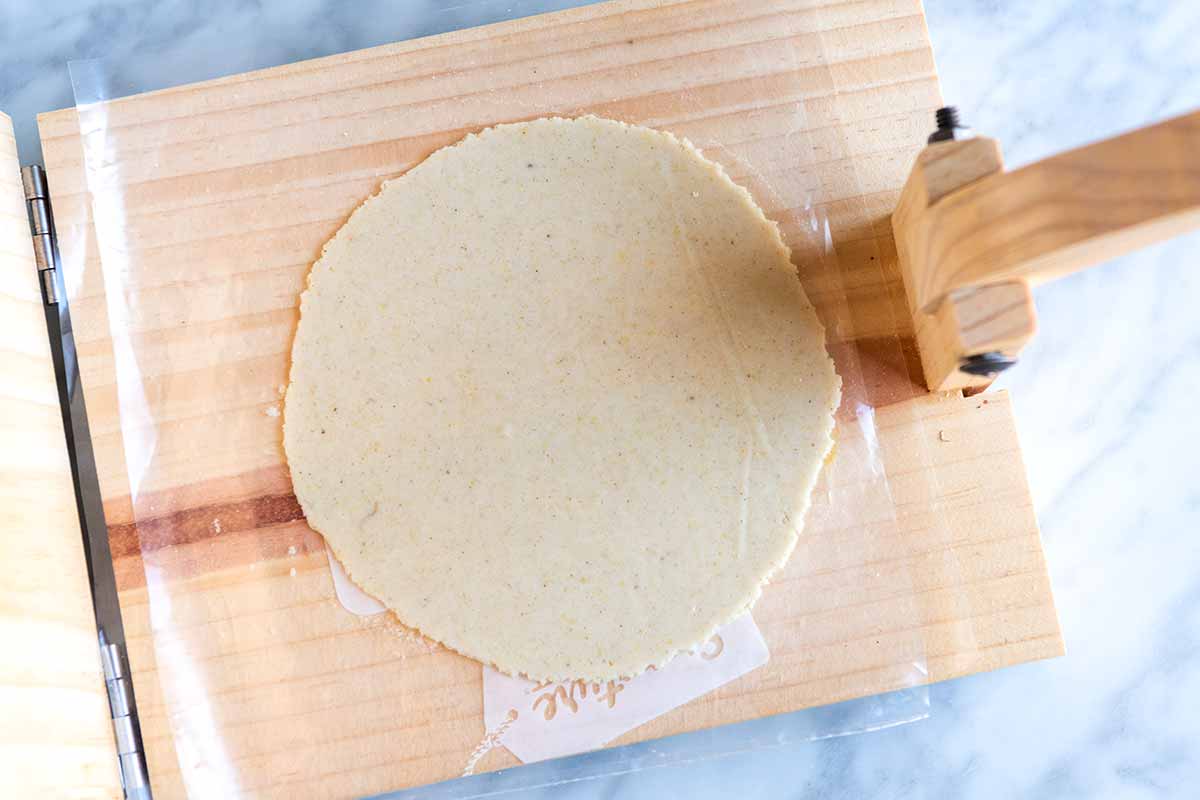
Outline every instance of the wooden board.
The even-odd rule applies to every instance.
[[[418,40],[121,100],[105,107],[107,132],[89,140],[111,166],[94,187],[102,213],[115,210],[106,187],[119,186],[126,239],[104,239],[111,274],[123,270],[128,294],[106,298],[82,155],[79,115],[73,109],[41,116],[40,122],[90,416],[155,796],[350,797],[456,777],[483,736],[479,665],[412,636],[385,619],[353,617],[334,597],[320,539],[306,527],[290,489],[277,414],[304,275],[323,243],[378,184],[467,132],[498,122],[589,111],[686,135],[751,190],[790,240],[807,290],[827,323],[848,396],[838,449],[801,548],[754,610],[772,652],[770,664],[623,737],[634,741],[766,715],[1060,654],[1062,644],[1007,397],[928,397],[922,391],[888,217],[941,98],[918,0],[623,1]],[[123,432],[114,364],[126,345],[136,354],[145,396],[127,391]],[[855,453],[875,447],[888,472],[889,492],[855,466]],[[859,402],[877,407],[872,437],[850,421]],[[109,308],[119,310],[128,339],[110,339]],[[514,763],[502,748],[484,758],[481,771]],[[138,423],[142,400],[158,424]],[[914,647],[929,670],[914,676]]]
[[[86,567],[54,371],[10,119],[0,113],[0,562],[5,568],[0,591],[0,710],[0,797],[120,798],[121,792],[115,747],[100,661]]]

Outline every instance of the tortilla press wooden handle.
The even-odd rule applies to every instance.
[[[1037,321],[1030,288],[1146,245],[1200,227],[1200,115],[1199,111],[1056,156],[1006,173],[997,141],[985,137],[931,143],[918,157],[891,220],[927,385],[931,392],[985,387],[1033,336]]]

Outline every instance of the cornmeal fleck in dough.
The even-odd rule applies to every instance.
[[[779,232],[744,191],[688,143],[666,133],[592,117],[500,125],[437,152],[364,203],[326,246],[303,295],[285,407],[285,444],[296,493],[312,527],[323,535],[355,581],[415,629],[468,656],[535,679],[630,677],[702,641],[753,604],[765,580],[789,558],[830,441],[841,385],[824,347],[823,330],[798,280]]]

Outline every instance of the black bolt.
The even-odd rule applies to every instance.
[[[965,357],[960,363],[959,369],[968,374],[976,376],[989,377],[994,376],[1017,363],[1016,359],[1005,355],[997,350]]]
[[[963,127],[960,121],[957,108],[953,106],[948,106],[937,109],[936,114],[937,130],[927,138],[929,143],[954,140],[956,136],[955,131]]]
[[[954,128],[960,127],[958,111],[955,106],[947,106],[937,110],[935,117],[938,127],[943,128],[947,127]]]

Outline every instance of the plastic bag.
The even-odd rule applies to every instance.
[[[325,793],[361,794],[423,783],[402,761],[443,759],[445,743],[407,736],[386,721],[414,713],[404,673],[420,668],[422,645],[387,617],[311,624],[297,597],[308,598],[323,615],[348,614],[328,603],[333,591],[322,565],[320,539],[298,519],[277,446],[279,396],[300,288],[316,251],[297,261],[288,240],[294,232],[258,225],[253,208],[286,201],[298,236],[319,246],[343,221],[304,201],[315,177],[348,169],[343,206],[351,210],[397,169],[388,143],[426,136],[418,108],[398,117],[373,91],[374,73],[365,69],[357,96],[342,83],[323,84],[321,61],[293,66],[286,81],[314,80],[310,91],[264,96],[250,75],[227,78],[211,96],[237,100],[244,112],[235,118],[171,117],[179,94],[167,93],[151,119],[136,92],[155,87],[155,77],[98,60],[71,64],[111,342],[134,531],[144,569],[150,651],[139,666],[153,664],[160,694],[139,688],[150,773],[156,789],[181,787],[195,797],[277,789],[299,780]],[[403,792],[406,797],[467,798],[517,788],[543,786],[886,727],[927,716],[928,690],[917,588],[903,563],[888,559],[887,543],[862,536],[839,539],[839,532],[894,525],[895,510],[875,429],[875,409],[896,399],[873,379],[881,362],[902,373],[910,362],[892,319],[853,303],[826,218],[822,150],[806,123],[804,64],[815,63],[803,46],[824,46],[810,28],[820,17],[779,14],[769,25],[786,27],[788,46],[769,38],[740,43],[733,65],[762,96],[715,99],[710,87],[725,76],[700,76],[660,98],[661,117],[646,118],[618,103],[587,96],[564,75],[515,76],[494,44],[482,38],[466,51],[446,92],[475,87],[456,113],[468,130],[518,118],[594,112],[683,134],[729,171],[782,226],[807,291],[822,317],[843,388],[835,456],[826,467],[792,564],[815,562],[843,578],[810,581],[822,593],[802,610],[816,620],[861,598],[886,599],[893,626],[882,669],[897,692],[530,765]],[[404,30],[423,33],[524,16],[571,4],[481,2],[405,22]],[[340,745],[378,724],[388,763],[359,763]],[[256,736],[282,714],[295,714],[285,741],[265,744]],[[746,147],[742,139],[766,126],[780,132],[774,147]],[[739,124],[721,127],[695,123],[729,107],[739,109]],[[642,33],[633,20],[617,20],[614,36],[633,47]],[[453,708],[476,709],[479,691],[470,684],[451,699]],[[213,154],[225,132],[251,143],[246,149]],[[342,157],[353,147],[372,147],[379,157],[351,164]],[[340,636],[371,637],[371,646],[346,654]],[[810,642],[820,661],[831,647],[814,624]],[[164,175],[187,187],[187,195],[157,192]],[[68,286],[78,286],[84,264],[64,264]],[[412,50],[413,75],[394,80],[421,81],[422,52]],[[655,68],[670,71],[685,56],[663,53]],[[863,192],[852,163],[842,179]],[[328,770],[310,767],[318,752],[328,755]],[[771,2],[731,6],[768,13]],[[272,641],[262,660],[252,654],[260,640]],[[300,568],[307,582],[299,591],[290,581]],[[376,666],[354,660],[392,653]],[[364,52],[340,57],[350,62],[380,55]],[[862,694],[850,676],[843,696]],[[423,144],[426,153],[458,135]],[[348,121],[322,124],[334,112]],[[656,81],[633,70],[627,79]],[[325,136],[315,155],[305,147]],[[400,650],[378,645],[390,637]]]

